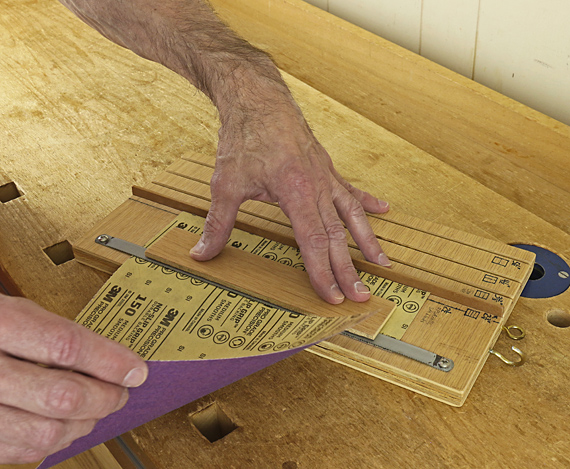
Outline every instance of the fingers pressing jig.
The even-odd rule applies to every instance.
[[[332,201],[323,198],[319,204],[319,209],[328,238],[329,244],[329,257],[332,270],[335,277],[342,291],[349,300],[360,302],[370,299],[370,291],[362,282],[355,269],[349,252],[347,246],[347,240],[346,231],[339,218]]]
[[[389,203],[383,200],[378,199],[367,192],[366,192],[355,187],[347,181],[333,168],[332,171],[335,178],[339,183],[345,189],[358,201],[366,212],[380,214],[388,212],[390,208]]]
[[[202,236],[196,245],[191,249],[190,253],[192,258],[199,261],[207,261],[218,255],[226,244],[230,236],[235,223],[238,211],[243,198],[239,190],[233,185],[234,191],[231,190],[231,186],[229,182],[235,175],[218,172],[212,179],[211,184],[211,193],[212,203],[206,219]]]
[[[317,294],[330,303],[339,304],[346,297],[354,301],[365,301],[369,299],[370,294],[367,288],[361,281],[356,272],[347,248],[346,232],[339,218],[329,192],[315,194],[314,187],[309,187],[296,184],[297,192],[292,192],[281,198],[280,205],[284,212],[290,219],[311,283]]]
[[[382,249],[368,219],[361,203],[352,194],[340,187],[334,201],[335,206],[339,216],[345,223],[349,231],[363,254],[368,261],[387,267],[391,266],[390,261]],[[373,199],[371,195],[366,193],[362,192],[366,196]]]

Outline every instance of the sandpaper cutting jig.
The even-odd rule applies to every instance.
[[[392,308],[383,307],[381,313],[371,317],[347,331],[310,348],[311,352],[454,406],[463,404],[532,272],[535,257],[533,253],[399,213],[391,212],[380,216],[369,215],[370,224],[394,266],[389,270],[366,261],[349,236],[351,255],[364,283],[368,285],[375,298],[389,300]],[[139,255],[170,268],[197,275],[247,294],[250,287],[239,283],[242,269],[230,276],[226,266],[217,270],[211,261],[198,266],[187,265],[188,252],[200,233],[210,204],[209,181],[213,172],[214,158],[201,155],[193,155],[177,161],[145,187],[133,187],[133,196],[86,234],[73,248],[79,261],[111,274],[130,258],[129,246],[142,249]],[[233,262],[235,266],[256,255],[268,262],[266,279],[271,286],[263,289],[265,302],[282,304],[287,292],[281,292],[279,277],[287,269],[304,269],[289,221],[276,205],[249,200],[241,206],[227,251],[242,252]],[[223,340],[236,344],[238,336],[230,333]],[[267,346],[276,347],[275,341],[266,340]]]

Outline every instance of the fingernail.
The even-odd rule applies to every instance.
[[[198,255],[202,254],[205,248],[205,245],[201,238],[196,245],[191,249],[190,254]]]
[[[378,258],[378,264],[385,267],[391,267],[391,262],[385,253],[381,253]]]
[[[146,368],[137,367],[131,370],[126,376],[122,384],[126,387],[137,387],[144,383],[147,377],[148,372]]]
[[[389,208],[389,203],[385,201],[381,200],[378,199],[378,201],[379,209],[383,211],[387,211]]]
[[[121,397],[119,402],[114,410],[115,411],[117,411],[121,409],[126,403],[129,397],[129,393],[127,389],[124,389]]]
[[[364,293],[370,293],[370,291],[368,287],[362,282],[361,281],[357,281],[354,285],[355,286],[355,290],[356,292],[361,294]]]
[[[332,293],[335,299],[340,301],[341,302],[343,301],[345,297],[341,290],[337,284],[334,284],[331,288]]]

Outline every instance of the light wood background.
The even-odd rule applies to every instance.
[[[452,70],[509,96],[566,123],[570,123],[570,91],[567,85],[570,79],[568,60],[570,52],[570,35],[566,21],[570,14],[570,4],[564,0],[461,0],[306,0],[307,2],[404,47]]]

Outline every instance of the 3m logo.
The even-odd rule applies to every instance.
[[[178,314],[178,310],[174,309],[170,309],[166,314],[164,318],[161,320],[160,324],[166,327],[170,326],[172,321],[173,321]]]
[[[117,285],[114,285],[107,293],[104,297],[103,300],[109,303],[111,303],[117,295],[121,292],[121,288]]]

